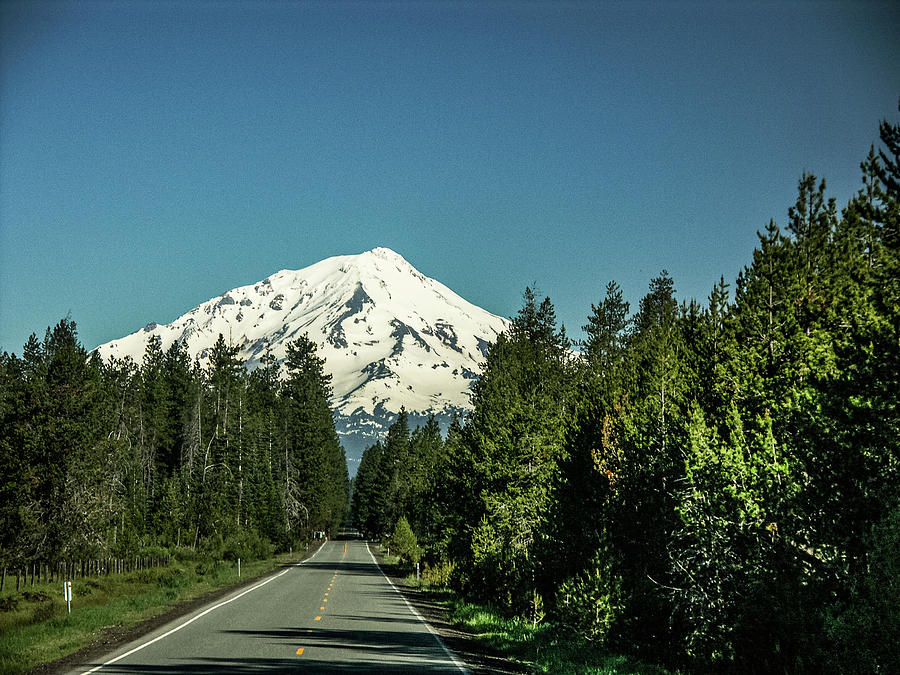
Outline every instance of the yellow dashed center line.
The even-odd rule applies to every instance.
[[[338,572],[336,570],[333,576],[331,582],[328,587],[328,591],[324,593],[324,596],[328,596],[333,587],[334,582],[338,576]],[[324,612],[325,608],[325,603],[329,602],[328,601],[328,597],[323,597],[322,604],[319,608],[319,610]],[[320,615],[314,618],[315,621],[322,621],[322,616]],[[297,652],[298,655],[302,654],[304,648],[299,648]],[[313,631],[309,628],[306,633],[312,633]],[[346,551],[346,543],[345,545],[345,553]]]

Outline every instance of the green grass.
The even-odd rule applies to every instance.
[[[388,553],[382,553],[382,564],[384,567],[395,568],[400,565],[400,560],[399,556],[391,555],[386,554]]]
[[[506,655],[511,659],[530,665],[536,672],[560,674],[599,675],[621,675],[625,674],[662,675],[669,672],[660,667],[644,664],[623,655],[611,654],[601,647],[579,638],[567,630],[553,623],[546,623],[533,626],[531,622],[518,618],[506,618],[491,608],[454,599],[450,604],[452,622],[476,633],[480,641],[495,651]]]
[[[667,675],[672,672],[658,666],[644,663],[620,654],[612,654],[601,646],[583,639],[558,624],[548,622],[533,626],[531,622],[520,618],[507,618],[493,608],[464,601],[451,590],[420,586],[432,600],[448,608],[451,622],[457,626],[476,636],[476,640],[491,651],[510,660],[524,664],[533,672],[566,675]],[[414,573],[405,579],[410,586],[417,586]]]
[[[214,562],[207,560],[193,560],[173,561],[169,567],[74,580],[72,612],[68,615],[62,595],[62,583],[30,585],[18,592],[7,590],[0,594],[0,673],[24,673],[43,663],[64,657],[96,641],[104,627],[132,625],[166,611],[180,602],[197,597],[207,592],[262,575],[284,562],[300,559],[300,554],[279,556],[265,561],[242,562],[240,580],[235,562]]]

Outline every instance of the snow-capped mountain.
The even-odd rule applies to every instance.
[[[239,350],[249,369],[256,367],[268,346],[279,361],[286,356],[286,343],[305,333],[319,345],[319,355],[326,359],[326,370],[332,374],[336,422],[351,459],[387,427],[403,405],[415,422],[434,412],[445,424],[455,412],[469,409],[469,388],[483,363],[487,345],[509,326],[507,321],[468,302],[439,282],[420,273],[401,256],[390,249],[378,248],[361,254],[331,257],[299,271],[283,270],[255,284],[236,288],[202,304],[165,326],[150,322],[140,331],[97,347],[103,358],[128,356],[140,363],[150,336],[159,335],[164,351],[175,341],[186,342],[190,356],[199,358],[202,366],[220,333]]]

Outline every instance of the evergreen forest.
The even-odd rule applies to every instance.
[[[80,345],[74,321],[66,318],[47,331],[42,341],[32,334],[19,357],[4,353],[0,359],[0,567],[19,570],[37,563],[54,566],[63,561],[133,556],[188,548],[216,558],[261,558],[311,540],[317,531],[334,533],[346,517],[348,480],[345,455],[335,431],[330,404],[330,376],[325,374],[314,344],[304,336],[289,344],[287,358],[281,367],[269,353],[260,367],[249,372],[220,334],[204,368],[189,359],[185,346],[177,342],[164,352],[157,337],[150,340],[140,365],[130,359],[103,361]]]
[[[840,212],[824,181],[804,173],[783,227],[769,221],[750,260],[731,285],[723,278],[713,285],[706,303],[677,301],[675,281],[663,270],[634,309],[613,280],[586,318],[584,342],[574,346],[557,323],[553,304],[529,288],[509,330],[493,343],[472,394],[473,411],[442,437],[435,423],[410,431],[405,413],[362,457],[351,501],[353,522],[369,538],[412,529],[416,543],[407,553],[469,598],[534,622],[556,622],[565,631],[612,650],[692,672],[900,672],[900,199],[900,125],[880,124],[881,143],[861,162],[861,188]]]

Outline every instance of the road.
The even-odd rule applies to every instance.
[[[313,557],[165,626],[77,671],[81,673],[238,673],[279,672],[328,673],[466,673],[465,667],[444,645],[383,574],[365,542],[357,540],[326,541]]]

